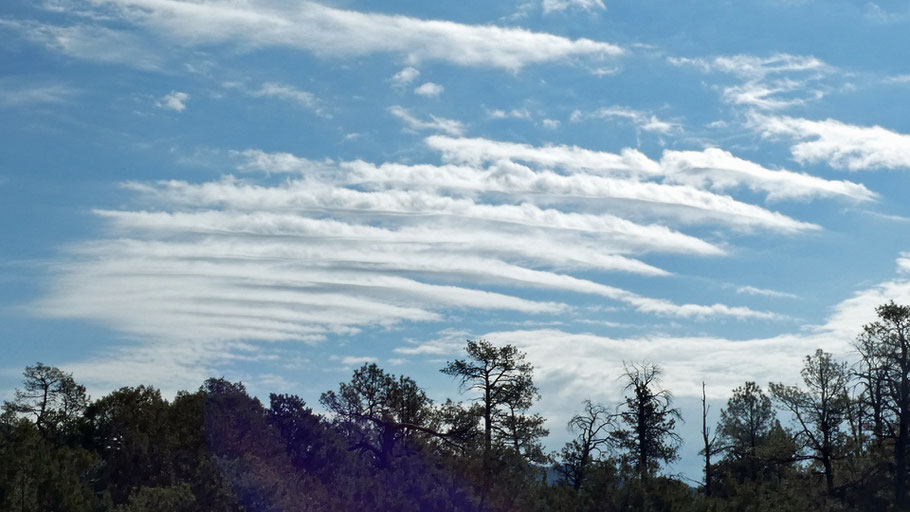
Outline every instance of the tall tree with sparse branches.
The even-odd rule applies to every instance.
[[[706,496],[711,496],[714,477],[713,472],[714,468],[711,458],[722,451],[722,447],[719,446],[717,432],[712,432],[707,422],[707,418],[710,408],[707,403],[705,387],[705,383],[703,380],[702,385],[702,430],[703,448],[699,453],[704,457],[704,465],[703,469],[704,475],[704,488]]]
[[[533,365],[525,361],[525,354],[512,345],[498,347],[485,340],[468,340],[466,347],[467,358],[448,362],[441,372],[459,380],[462,391],[472,391],[477,393],[475,399],[480,405],[483,428],[483,488],[481,498],[481,506],[490,488],[492,480],[492,458],[495,440],[498,446],[514,450],[523,455],[534,455],[533,451],[522,452],[522,448],[539,446],[539,439],[549,433],[542,425],[544,419],[537,415],[529,415],[525,413],[540,396],[532,378]]]
[[[842,426],[846,417],[849,401],[845,391],[849,380],[846,364],[836,362],[831,355],[819,349],[815,354],[806,357],[802,373],[805,389],[776,383],[770,383],[770,392],[777,402],[792,414],[799,426],[797,436],[809,450],[809,459],[821,465],[826,484],[826,489],[829,495],[834,495],[834,461],[840,456],[838,452],[842,444]]]
[[[85,387],[76,383],[71,374],[54,367],[49,367],[39,362],[32,366],[25,367],[23,389],[16,389],[13,400],[5,402],[3,408],[9,413],[28,417],[33,420],[38,430],[47,437],[71,426],[72,421],[86,409],[88,402]]]
[[[619,419],[624,426],[617,428],[610,433],[618,444],[627,451],[631,465],[637,470],[642,481],[646,481],[658,468],[660,464],[676,460],[681,439],[674,431],[677,422],[682,420],[679,410],[672,407],[672,394],[660,385],[662,369],[654,363],[624,364],[624,372],[626,399],[619,413]]]

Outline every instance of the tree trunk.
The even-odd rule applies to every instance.
[[[703,412],[702,423],[702,433],[704,445],[704,460],[705,490],[706,496],[711,496],[712,492],[713,469],[711,462],[711,458],[713,447],[709,437],[710,436],[707,425],[707,414],[708,410],[706,400],[705,384],[703,381],[702,386],[703,390],[702,405]]]
[[[898,507],[903,508],[907,506],[906,492],[908,428],[910,428],[910,379],[908,379],[908,370],[910,370],[910,358],[906,341],[900,334],[901,354],[899,369],[901,373],[899,396],[899,426],[897,438],[894,447],[895,468],[894,483],[895,499]]]

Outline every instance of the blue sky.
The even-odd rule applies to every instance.
[[[294,391],[313,404],[365,360],[413,377],[437,400],[458,395],[455,383],[437,372],[447,359],[458,357],[466,337],[519,345],[534,363],[554,448],[566,438],[564,423],[584,399],[617,401],[622,361],[650,360],[664,365],[666,384],[689,411],[704,379],[717,404],[743,380],[794,382],[803,356],[820,347],[848,358],[851,341],[883,301],[910,302],[910,207],[907,203],[910,163],[909,3],[775,1],[707,2],[563,0],[484,2],[330,2],[126,0],[12,0],[0,6],[0,236],[0,338],[3,350],[0,384],[8,395],[24,366],[39,360],[72,371],[96,396],[122,385],[155,384],[170,393],[216,375],[243,380],[253,392]],[[693,474],[694,436],[678,469]],[[686,431],[698,430],[692,413]]]

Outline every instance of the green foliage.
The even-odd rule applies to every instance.
[[[681,439],[674,431],[677,420],[681,419],[679,410],[672,407],[672,396],[669,391],[660,387],[661,371],[660,367],[654,364],[625,364],[626,398],[619,414],[620,425],[612,431],[611,435],[621,449],[625,450],[626,460],[636,471],[640,480],[645,481],[657,471],[661,463],[667,463],[676,460]]]
[[[75,383],[71,374],[66,373],[55,367],[49,367],[39,362],[32,366],[26,367],[22,389],[15,389],[14,400],[4,402],[3,406],[4,412],[32,418],[36,427],[45,437],[64,436],[72,434],[75,423],[86,407],[88,399],[85,393],[85,387]]]
[[[437,407],[410,377],[390,375],[375,365],[364,365],[346,382],[321,396],[331,420],[315,412],[298,396],[272,394],[267,408],[240,383],[209,378],[197,392],[179,392],[171,403],[150,386],[125,387],[91,402],[70,374],[39,363],[25,368],[23,383],[0,413],[0,510],[7,512],[251,512],[381,510],[420,511],[892,511],[907,510],[907,476],[910,453],[910,307],[890,303],[877,308],[878,321],[865,326],[856,343],[859,362],[851,369],[822,350],[806,357],[799,386],[771,383],[769,397],[752,381],[733,390],[713,436],[705,420],[702,443],[722,459],[711,464],[711,493],[660,472],[662,465],[677,458],[680,439],[674,432],[679,416],[669,391],[660,386],[660,368],[654,364],[625,365],[625,398],[616,410],[589,401],[568,423],[575,436],[554,458],[551,470],[542,466],[543,417],[528,412],[539,397],[532,378],[533,369],[517,348],[469,340],[466,359],[449,362],[442,371],[456,378],[473,399],[468,405],[448,400]],[[776,419],[773,403],[784,410],[790,429]]]
[[[728,400],[726,408],[721,411],[721,418],[717,430],[720,436],[720,440],[730,457],[737,459],[744,459],[755,458],[757,449],[764,443],[776,419],[776,415],[770,398],[753,382],[747,382],[742,386],[734,389],[732,397]]]

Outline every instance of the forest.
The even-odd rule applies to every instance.
[[[434,403],[411,377],[391,374],[372,363],[363,365],[346,381],[320,395],[319,413],[294,394],[270,394],[267,404],[249,394],[242,383],[214,377],[168,401],[152,386],[124,387],[92,401],[70,373],[39,363],[26,367],[22,384],[4,404],[0,424],[0,510],[14,512],[244,512],[384,510],[393,511],[848,511],[910,510],[910,307],[892,302],[877,307],[877,320],[859,328],[851,359],[842,361],[820,350],[806,356],[796,384],[746,382],[732,390],[717,424],[708,424],[707,400],[702,399],[701,438],[683,440],[675,431],[681,418],[670,391],[662,386],[659,363],[624,362],[624,397],[619,404],[580,403],[568,426],[575,438],[555,453],[544,450],[545,418],[532,412],[540,394],[533,380],[533,367],[518,348],[485,340],[468,340],[462,355],[439,369],[459,386],[459,400]],[[666,473],[666,464],[676,460],[682,441],[702,446],[703,481],[694,483]]]

